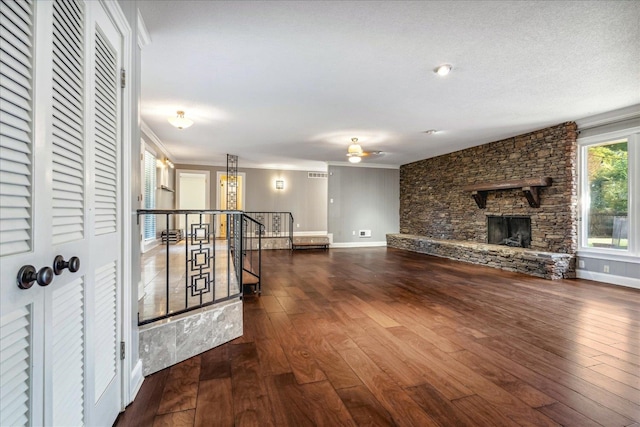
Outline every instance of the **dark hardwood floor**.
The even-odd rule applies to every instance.
[[[263,296],[244,298],[245,336],[146,378],[137,398],[118,419],[117,426],[338,426],[343,425],[454,426],[640,426],[640,291],[582,280],[551,281],[392,249],[372,248],[322,251],[265,251],[263,258]]]

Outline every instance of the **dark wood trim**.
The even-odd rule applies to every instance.
[[[540,202],[539,189],[542,187],[547,187],[551,185],[552,181],[552,177],[541,177],[537,178],[531,178],[516,180],[510,180],[487,183],[474,184],[463,187],[464,191],[470,191],[478,207],[482,209],[486,208],[486,199],[488,191],[497,191],[521,188],[530,206],[536,208],[540,207]]]

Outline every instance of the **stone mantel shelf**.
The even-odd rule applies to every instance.
[[[540,207],[539,188],[551,186],[552,181],[552,177],[539,177],[537,178],[531,178],[516,180],[508,180],[468,185],[463,188],[466,191],[470,191],[478,207],[482,209],[486,208],[486,198],[488,191],[494,191],[507,190],[517,188],[521,188],[530,206],[536,208]]]

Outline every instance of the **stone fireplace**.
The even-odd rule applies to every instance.
[[[506,245],[507,246],[529,248],[531,245],[531,219],[527,216],[487,216],[487,243],[492,244]]]
[[[575,277],[575,254],[577,247],[577,187],[576,164],[577,131],[575,122],[568,122],[544,129],[400,166],[400,238],[387,237],[387,246],[432,254],[553,279]]]

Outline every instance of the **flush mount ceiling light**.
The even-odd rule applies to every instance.
[[[179,110],[176,117],[172,117],[168,118],[169,123],[175,127],[179,129],[185,129],[189,127],[193,124],[193,121],[184,117],[185,112]]]
[[[449,74],[452,69],[452,65],[448,64],[443,64],[434,69],[434,72],[440,76],[445,76]]]

